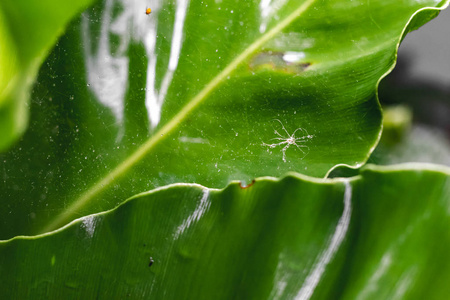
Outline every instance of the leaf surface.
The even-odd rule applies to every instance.
[[[84,217],[57,231],[37,237],[18,237],[0,244],[0,274],[6,287],[0,290],[3,299],[47,298],[52,300],[68,294],[73,298],[121,299],[126,298],[189,299],[442,299],[448,295],[450,227],[450,169],[420,164],[388,167],[367,166],[359,176],[349,179],[320,180],[293,174],[280,179],[261,178],[245,188],[235,181],[223,190],[208,189],[198,185],[179,184],[138,195],[112,211]]]
[[[0,190],[5,209],[1,213],[0,232],[3,238],[52,230],[80,216],[112,208],[131,195],[175,182],[193,182],[220,189],[233,179],[248,182],[259,176],[281,176],[290,170],[321,178],[336,164],[362,165],[377,143],[381,128],[381,112],[376,96],[377,83],[393,66],[399,41],[407,30],[416,28],[436,15],[449,1],[424,1],[246,1],[151,1],[151,15],[144,14],[148,3],[106,0],[93,6],[71,25],[43,66],[33,92],[31,127],[20,143],[2,157],[5,186]],[[411,18],[419,9],[423,9],[406,29]]]

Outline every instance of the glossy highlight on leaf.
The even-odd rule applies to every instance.
[[[260,178],[244,190],[237,181],[220,191],[192,184],[177,184],[138,195],[111,211],[84,217],[57,231],[37,237],[17,237],[9,241],[0,242],[0,274],[7,289],[0,290],[1,298],[42,298],[55,299],[63,293],[75,298],[92,298],[99,294],[104,299],[143,298],[170,299],[429,299],[444,299],[448,295],[450,236],[448,229],[450,225],[450,170],[442,167],[410,164],[401,166],[383,167],[367,166],[357,178],[320,180],[292,173],[282,179]]]

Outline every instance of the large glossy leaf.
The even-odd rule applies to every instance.
[[[281,179],[261,178],[245,188],[234,182],[223,190],[208,189],[197,185],[179,184],[138,195],[112,211],[82,218],[55,232],[38,237],[19,237],[0,243],[0,274],[5,288],[0,290],[2,299],[57,298],[142,299],[402,299],[446,299],[449,293],[450,267],[448,256],[450,249],[450,170],[433,166],[408,165],[386,168],[370,166],[362,170],[362,175],[351,179],[319,180],[293,174]]]
[[[105,0],[89,10],[70,27],[44,65],[33,93],[32,126],[21,142],[2,158],[5,185],[1,190],[3,202],[0,233],[4,239],[19,234],[41,232],[56,228],[78,216],[111,208],[133,194],[175,182],[194,182],[213,187],[224,187],[231,179],[249,181],[258,176],[280,176],[289,170],[322,177],[336,164],[362,165],[376,144],[380,133],[381,113],[376,97],[377,82],[393,67],[398,44],[410,19],[418,10],[425,9],[413,19],[409,31],[435,16],[449,1],[424,0],[386,1],[237,1],[119,1]],[[144,13],[148,4],[153,11],[149,16]],[[289,139],[295,133],[297,140]]]
[[[18,0],[2,0],[0,4],[0,134],[0,151],[3,151],[25,131],[28,120],[28,104],[30,90],[37,74],[38,68],[70,19],[92,2],[92,0],[63,1],[53,0],[30,1]]]

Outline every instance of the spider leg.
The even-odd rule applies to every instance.
[[[283,142],[281,142],[272,144],[268,144],[264,143],[261,145],[266,146],[267,146],[271,148],[275,148],[277,146],[282,145],[288,143],[285,141]]]
[[[309,136],[308,132],[303,128],[300,127],[298,128],[293,132],[292,136],[295,138],[295,133],[300,130],[304,136],[308,136]],[[306,132],[306,135],[305,134]]]
[[[309,147],[305,145],[302,145],[294,144],[302,153],[306,155],[309,151]],[[301,148],[307,148],[307,152],[306,152]]]
[[[298,128],[293,132],[292,136],[295,137],[296,132],[300,130],[302,132],[303,132],[303,128],[300,127]]]
[[[286,161],[286,150],[289,148],[290,144],[288,144],[281,150],[283,155],[283,156],[282,158],[285,163]]]
[[[262,146],[266,146],[270,148],[274,148],[278,145],[276,144],[269,144],[263,143]]]
[[[307,140],[308,139],[310,139],[310,137],[306,136],[302,136],[304,137],[295,138],[295,142],[303,142]]]
[[[302,148],[307,146],[301,146],[297,144],[293,144],[303,153],[305,153],[305,152]]]
[[[279,122],[280,123],[283,130],[284,130],[288,137],[290,137],[291,136],[286,129],[283,124],[279,119],[274,119],[274,120]]]
[[[279,136],[279,137],[283,139],[287,139],[287,138],[283,136],[276,130],[274,130],[274,133]]]
[[[304,155],[302,157],[302,159],[308,155],[309,153],[309,147],[305,146],[307,148],[307,152],[306,153],[304,152],[303,151]]]
[[[305,129],[306,134],[307,135],[305,135],[301,137],[295,138],[294,136],[295,140],[296,141],[302,141],[308,139],[310,139],[314,137],[314,135],[311,135],[307,134],[306,130]]]

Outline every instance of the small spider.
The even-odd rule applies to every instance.
[[[303,159],[308,153],[310,147],[300,144],[307,140],[313,138],[313,135],[309,135],[305,129],[301,128],[297,128],[292,134],[291,136],[288,132],[281,121],[277,119],[273,121],[278,121],[281,125],[282,129],[283,129],[287,136],[284,136],[274,129],[274,133],[279,136],[270,140],[277,140],[281,142],[270,144],[263,143],[262,145],[271,148],[276,148],[274,147],[285,145],[281,150],[283,154],[282,160],[286,163],[286,150],[292,145],[294,145],[304,154]],[[295,135],[297,131],[303,132],[303,136],[296,138]],[[306,152],[301,148],[307,148]],[[299,144],[296,143],[301,143]]]

